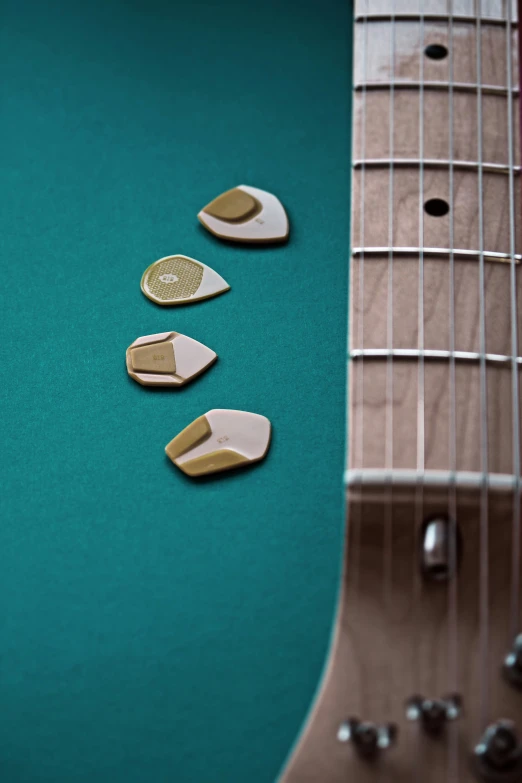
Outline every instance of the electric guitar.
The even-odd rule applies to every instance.
[[[346,471],[347,525],[344,568],[334,636],[322,684],[302,733],[280,778],[281,783],[423,783],[460,782],[515,783],[522,780],[521,454],[522,311],[518,7],[509,0],[358,0],[355,5],[354,51],[352,228],[347,465]]]

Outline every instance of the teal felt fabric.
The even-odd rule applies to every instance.
[[[0,0],[0,27],[2,211],[1,246],[2,490],[0,512],[0,781],[12,783],[269,783],[275,779],[303,721],[324,663],[336,598],[343,522],[349,197],[351,10],[346,0],[178,2],[174,0]],[[273,442],[267,460],[253,469],[196,483],[185,477],[165,458],[164,445],[192,420],[215,406],[261,412],[273,422]],[[275,192],[288,209],[292,234],[287,246],[260,249],[222,244],[197,224],[197,211],[221,192],[242,182]],[[138,336],[173,329],[203,342],[219,353],[218,363],[183,391],[145,389],[127,378],[124,349]],[[139,292],[140,274],[158,257],[179,252],[198,258],[220,272],[233,288],[221,297],[175,310],[156,307]]]

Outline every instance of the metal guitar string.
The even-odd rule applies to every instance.
[[[393,348],[393,236],[394,206],[393,202],[394,186],[394,142],[395,90],[394,85],[396,28],[394,15],[395,11],[395,0],[393,0],[391,13],[390,36],[390,77],[391,83],[389,91],[389,162],[388,227],[388,244],[390,249],[388,255],[387,308],[387,345],[390,350],[386,363],[386,390],[385,457],[385,468],[389,473],[386,483],[386,498],[384,506],[383,589],[383,601],[385,616],[389,617],[389,606],[393,605],[392,586],[393,481],[392,477],[393,465],[393,356],[391,352]],[[387,689],[386,696],[385,713],[390,713],[389,692]],[[389,676],[393,682],[393,672],[390,665]],[[394,659],[390,654],[389,659]]]
[[[506,17],[506,29],[507,45],[506,49],[508,101],[508,153],[509,175],[509,212],[510,234],[509,244],[511,257],[510,268],[511,339],[512,363],[512,383],[513,473],[515,477],[513,497],[512,548],[510,643],[520,631],[519,605],[520,583],[520,506],[521,496],[520,473],[520,438],[518,364],[515,358],[518,350],[517,324],[518,324],[517,308],[515,246],[515,213],[514,170],[513,107],[514,103],[512,77],[513,62],[512,51],[512,7],[511,0],[506,0],[507,11]]]
[[[449,692],[458,693],[458,591],[457,568],[457,522],[456,463],[456,383],[455,332],[455,273],[454,240],[454,92],[454,13],[453,0],[449,0],[448,34],[449,80],[448,90],[449,112],[449,287],[449,304],[450,324],[449,335],[450,347],[449,374],[450,413],[449,422],[449,457],[450,477],[448,487],[449,562],[448,605],[448,668]],[[449,748],[447,759],[447,781],[456,781],[458,777],[459,756],[458,751],[458,732],[453,726],[448,738]]]
[[[357,370],[357,388],[354,387],[357,410],[356,419],[354,453],[354,462],[360,472],[360,495],[357,502],[349,505],[349,509],[352,513],[349,522],[349,528],[348,532],[354,549],[354,556],[351,562],[350,577],[352,581],[355,611],[358,612],[360,566],[361,532],[363,494],[363,450],[364,416],[363,402],[364,388],[364,361]],[[368,24],[367,19],[369,8],[369,0],[365,1],[365,13],[362,22],[362,81],[360,123],[360,154],[362,162],[360,173],[359,234],[362,251],[358,260],[358,302],[357,325],[357,341],[364,346],[364,258],[365,236],[365,171],[366,143],[366,95],[367,69],[368,35]]]
[[[418,301],[418,343],[419,355],[417,371],[417,413],[416,478],[414,508],[414,534],[416,538],[421,535],[424,513],[424,465],[425,443],[424,418],[425,414],[424,393],[424,229],[424,65],[425,13],[424,0],[420,0],[419,37],[419,66],[420,70],[419,107],[419,188],[418,223],[419,236]],[[417,693],[421,693],[421,658],[419,644],[421,585],[418,558],[418,547],[413,546],[413,602],[414,656],[415,667],[414,678]],[[417,779],[423,779],[419,773],[420,763],[420,742],[417,738],[415,766],[417,771]]]
[[[417,426],[417,470],[418,476],[417,487],[422,490],[422,479],[424,471],[424,453],[425,443],[424,420],[424,284],[424,58],[423,54],[424,46],[424,0],[421,0],[420,21],[420,78],[419,101],[419,189],[420,193],[419,206],[419,269],[418,292],[418,347],[419,351],[418,370]]]
[[[479,640],[481,680],[480,693],[480,708],[479,712],[482,728],[487,727],[489,710],[488,663],[489,653],[489,556],[488,503],[488,455],[487,384],[485,355],[486,350],[485,301],[484,216],[483,211],[483,140],[482,121],[483,117],[482,106],[482,0],[475,0],[477,13],[476,26],[477,111],[478,135],[478,217],[479,239],[479,291],[480,307],[479,324],[480,360],[481,462],[480,518],[479,569],[480,576],[479,597]]]

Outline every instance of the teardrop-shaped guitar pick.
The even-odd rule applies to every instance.
[[[227,470],[258,461],[264,458],[269,448],[271,433],[271,422],[262,415],[237,410],[215,409],[196,419],[169,443],[166,448],[166,453],[176,466],[189,476],[197,476]]]
[[[260,189],[244,185],[241,185],[222,194],[201,210],[198,215],[200,222],[213,234],[224,239],[241,242],[261,243],[280,242],[287,240],[289,233],[289,222],[283,206],[277,197]]]
[[[141,337],[134,341],[126,351],[126,362],[129,375],[140,384],[151,386],[181,386],[196,377],[211,365],[217,358],[217,354],[201,343],[184,335],[174,332],[165,332]]]
[[[155,262],[146,269],[141,279],[141,290],[150,299],[159,305],[172,305],[188,303],[208,298],[229,290],[230,286],[221,276],[205,264],[184,255],[174,255],[162,258]]]

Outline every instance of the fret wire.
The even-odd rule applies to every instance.
[[[516,491],[517,475],[511,474],[489,473],[485,475],[479,471],[455,471],[455,483],[457,487],[470,490],[480,489],[486,479],[490,491],[512,493]],[[451,471],[427,469],[421,475],[417,470],[401,469],[395,468],[392,473],[394,487],[404,486],[415,489],[420,481],[426,487],[446,489],[451,479]],[[385,469],[374,468],[346,469],[344,476],[345,486],[351,487],[356,486],[360,487],[367,486],[381,487],[385,486],[389,471]]]
[[[481,90],[483,94],[503,96],[508,96],[509,94],[507,87],[485,84],[458,82],[454,82],[453,86],[453,90],[457,92],[476,93]],[[419,90],[422,88],[425,89],[448,91],[448,82],[435,80],[422,82],[413,80],[395,80],[393,84],[395,89]],[[374,91],[392,88],[392,81],[374,81],[363,83],[356,83],[354,87],[354,91]],[[519,94],[519,88],[512,88],[511,92],[514,96]]]
[[[422,252],[425,255],[441,256],[446,257],[452,252],[455,258],[470,259],[479,259],[481,255],[487,259],[502,261],[511,261],[511,254],[493,251],[477,250],[423,247],[406,247],[404,246],[391,248],[394,255],[418,255]],[[373,256],[385,255],[390,251],[390,247],[380,246],[369,246],[367,247],[356,247],[352,249],[352,255],[356,257],[363,254]],[[516,253],[513,258],[517,261],[522,260],[522,255]]]
[[[380,22],[390,21],[390,14],[380,13],[374,13],[372,14],[357,14],[355,17],[355,23]],[[400,12],[394,15],[396,22],[408,21],[417,22],[421,20],[421,14],[410,12]],[[425,22],[449,22],[449,16],[443,14],[429,13],[422,16]],[[455,14],[452,18],[454,22],[461,23],[468,23],[474,26],[478,17],[464,14]],[[505,18],[495,17],[488,17],[483,20],[484,25],[506,26],[506,22]],[[510,23],[516,25],[515,20]]]
[[[421,352],[419,349],[412,349],[396,348],[391,350],[393,357],[397,359],[413,359],[418,358],[422,354],[425,359],[443,360],[442,359],[465,361],[481,361],[483,355],[479,352],[473,352],[453,350],[448,350],[426,349]],[[386,358],[390,355],[390,349],[386,348],[370,348],[362,349],[353,349],[349,351],[349,358],[353,360],[364,358],[371,359]],[[487,353],[483,356],[486,362],[502,364],[522,364],[522,357],[499,354]]]
[[[352,167],[357,170],[363,167],[367,168],[382,168],[389,167],[392,162],[394,167],[408,168],[422,165],[419,158],[394,158],[393,161],[389,158],[371,158],[363,160],[356,160],[352,163]],[[454,161],[450,159],[424,159],[422,163],[425,168],[433,168],[446,169],[451,166],[456,169],[477,171],[480,164],[476,161]],[[494,173],[510,175],[512,173],[519,174],[522,169],[519,165],[511,167],[509,164],[491,163],[484,162],[482,165],[483,170],[488,173]]]
[[[520,435],[518,370],[516,357],[518,353],[518,340],[517,331],[518,319],[516,289],[516,268],[514,258],[516,246],[515,242],[514,181],[513,100],[508,100],[508,152],[510,168],[509,189],[510,252],[512,257],[510,267],[511,329],[512,374],[512,386],[513,472],[516,476],[516,484],[515,497],[513,503],[511,601],[511,638],[513,639],[519,631],[520,551]],[[511,0],[507,0],[507,23],[506,27],[507,49],[507,80],[508,88],[512,88],[512,71],[513,67],[511,21],[512,11]]]
[[[480,519],[480,567],[479,610],[480,614],[479,629],[480,639],[479,643],[482,675],[480,693],[480,715],[483,728],[487,725],[489,709],[488,676],[489,641],[488,637],[489,615],[489,575],[488,558],[489,554],[488,519],[488,450],[486,364],[484,356],[486,352],[485,306],[484,220],[483,207],[483,173],[482,166],[478,168],[478,210],[479,242],[479,288],[480,310],[479,319],[480,369],[481,429],[481,460],[483,481],[481,488]],[[478,6],[476,29],[476,56],[477,82],[479,85],[482,77],[482,0],[475,0]],[[481,165],[483,160],[482,105],[482,91],[480,85],[477,91],[478,158]]]

